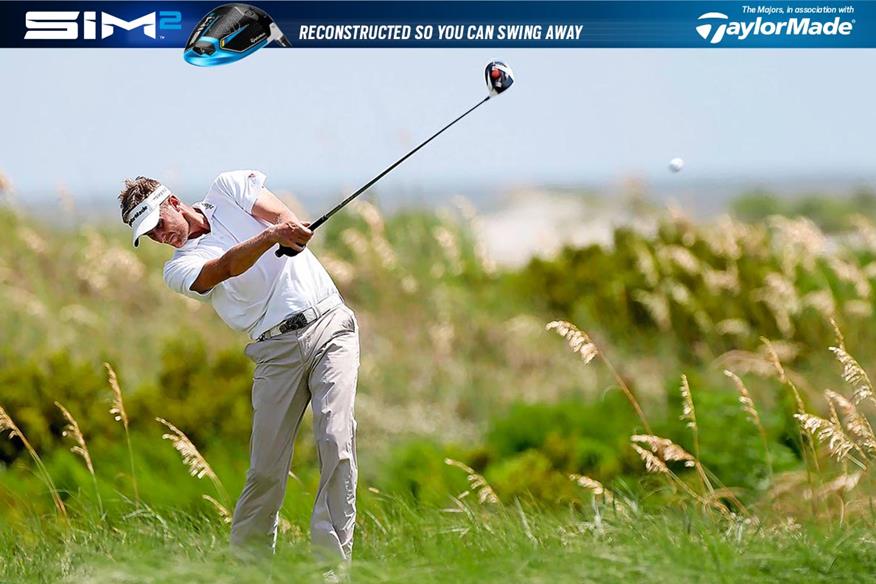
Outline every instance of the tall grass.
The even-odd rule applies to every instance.
[[[96,476],[91,456],[84,437],[77,421],[72,415],[63,405],[56,401],[55,405],[61,412],[67,424],[62,431],[62,436],[71,438],[74,442],[74,446],[70,449],[72,453],[80,456],[85,463],[92,480],[95,494],[98,504],[100,515],[104,516],[104,511],[102,499],[98,488]]]
[[[123,427],[129,456],[131,478],[135,500],[139,503],[140,498],[137,483],[134,461],[133,449],[131,445],[128,417],[125,408],[122,392],[115,372],[109,363],[104,363],[108,378],[108,382],[112,391],[112,408],[108,411],[114,418],[114,420],[121,423]]]
[[[452,581],[497,575],[478,571],[476,551],[488,554],[495,565],[538,573],[502,557],[512,555],[561,573],[562,549],[574,549],[576,561],[592,566],[594,552],[618,570],[593,573],[643,579],[649,566],[626,572],[617,558],[638,549],[654,565],[664,565],[653,549],[673,557],[672,533],[702,554],[725,552],[718,560],[750,567],[740,555],[770,548],[769,532],[793,548],[800,523],[833,529],[871,523],[872,467],[876,441],[868,414],[876,402],[867,368],[873,364],[866,315],[871,299],[876,249],[841,244],[835,249],[807,222],[778,220],[753,226],[727,220],[717,229],[672,216],[651,237],[618,230],[614,249],[569,250],[512,274],[495,269],[477,246],[476,237],[448,219],[414,214],[387,219],[367,203],[326,232],[323,256],[361,320],[363,347],[358,413],[365,440],[359,538],[372,568],[387,559],[383,577],[392,578],[394,544],[408,563],[438,540],[460,557],[446,557],[441,575]],[[120,534],[148,557],[175,555],[185,580],[192,558],[219,563],[237,467],[222,458],[238,456],[249,425],[251,368],[237,353],[219,351],[221,330],[196,306],[172,297],[150,278],[162,257],[147,250],[141,265],[122,253],[111,254],[115,263],[79,274],[84,299],[75,301],[37,279],[59,240],[35,241],[14,219],[0,217],[12,225],[22,257],[0,253],[0,269],[22,271],[35,281],[15,282],[16,319],[37,323],[57,307],[69,319],[71,340],[81,327],[101,327],[98,306],[158,306],[217,344],[204,344],[196,333],[159,351],[162,339],[148,340],[144,348],[156,370],[122,393],[114,368],[105,363],[113,420],[90,413],[89,397],[73,393],[77,378],[66,364],[9,393],[31,442],[3,409],[0,426],[25,447],[60,516],[68,515],[60,493],[74,493],[75,478],[52,453],[62,426],[88,470],[104,522],[99,528],[85,523],[87,503],[71,494],[70,529],[42,523],[28,531],[28,507],[1,489],[19,534],[61,533],[82,547],[39,548],[52,560],[80,553],[69,574],[102,578],[111,570],[94,557],[108,551],[126,555],[111,538]],[[600,413],[612,395],[618,400],[617,419],[629,424],[620,437],[599,433],[613,419],[586,418],[592,426],[571,437],[556,429],[535,435],[540,423],[575,420],[571,413],[523,420],[504,436],[503,450],[489,433],[497,418],[517,404],[581,404]],[[316,473],[315,454],[299,448],[286,514],[290,556],[303,546]],[[741,445],[750,437],[755,466],[767,472],[762,485],[742,487],[721,472],[748,459]],[[106,493],[115,476],[130,474],[133,505],[121,496],[101,501],[95,465]],[[191,475],[212,484],[184,479],[168,485],[170,449],[161,440],[169,441]],[[117,293],[112,266],[143,277],[136,293]],[[84,235],[82,259],[113,247],[111,235]],[[57,384],[62,425],[35,400]],[[396,449],[416,440],[428,440],[405,465],[390,466]],[[137,359],[127,351],[110,357],[126,375]],[[424,483],[439,490],[439,509],[423,504]],[[117,423],[121,423],[126,439],[112,459]],[[0,372],[16,370],[15,358],[3,356]],[[697,521],[710,544],[697,548]],[[132,573],[142,576],[148,568],[132,559]],[[837,338],[828,352],[824,339],[832,328]],[[395,566],[401,576],[416,580],[417,574]],[[0,454],[12,461],[19,451],[3,449]],[[75,405],[78,421],[60,403]],[[702,576],[692,567],[680,579]],[[520,482],[540,489],[514,491]],[[397,478],[398,491],[383,488]],[[563,344],[578,357],[567,360]],[[158,438],[154,418],[164,427]]]
[[[66,507],[59,495],[58,491],[50,474],[42,460],[25,436],[2,406],[0,406],[0,434],[7,432],[10,439],[17,438],[21,441],[29,455],[36,465],[41,479],[49,490],[52,499],[57,512],[63,519],[67,520],[67,512]]]

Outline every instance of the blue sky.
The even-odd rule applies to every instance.
[[[266,50],[231,66],[200,70],[185,63],[177,50],[39,50],[0,50],[4,87],[0,96],[4,116],[0,168],[26,197],[52,196],[61,183],[78,198],[117,193],[123,177],[144,174],[160,178],[195,201],[217,172],[235,168],[260,168],[269,175],[269,187],[295,193],[348,190],[361,185],[403,153],[485,95],[482,73],[485,62],[500,57],[513,67],[518,80],[513,89],[460,123],[382,181],[385,191],[419,191],[461,184],[601,184],[635,176],[657,181],[670,179],[665,166],[672,157],[684,157],[687,166],[677,180],[735,180],[818,176],[873,177],[874,87],[873,51],[743,50]]]

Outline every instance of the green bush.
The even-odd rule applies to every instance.
[[[461,494],[469,487],[465,473],[459,469],[448,465],[444,462],[446,458],[461,459],[466,458],[458,447],[442,445],[426,439],[413,439],[394,447],[382,467],[377,483],[380,490],[403,496],[409,496],[418,502],[430,505],[447,505],[450,501],[449,496]]]
[[[502,501],[509,502],[516,498],[525,499],[533,498],[537,501],[556,504],[580,499],[581,491],[564,473],[557,470],[553,462],[543,453],[537,450],[528,450],[498,461],[487,468],[485,477]]]
[[[637,420],[631,412],[630,405],[618,390],[608,391],[598,402],[570,400],[552,404],[516,404],[505,414],[492,421],[486,436],[486,448],[491,457],[489,461],[490,465],[526,452],[535,452],[553,468],[564,473],[577,473],[590,475],[599,480],[607,480],[631,469],[634,459],[630,456],[629,437],[637,425]]]

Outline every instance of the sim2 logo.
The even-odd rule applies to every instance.
[[[828,21],[817,21],[807,17],[803,18],[789,17],[781,21],[765,20],[760,15],[753,20],[741,21],[731,21],[726,14],[719,12],[709,12],[701,15],[697,20],[696,32],[704,39],[714,46],[726,38],[734,37],[741,42],[752,36],[848,36],[852,34],[855,20],[846,20],[838,16]]]
[[[181,30],[182,14],[178,11],[165,11],[153,12],[129,21],[101,11],[99,21],[95,11],[28,11],[25,16],[26,31],[24,40],[94,40],[98,38],[97,33],[98,23],[100,28],[100,40],[111,36],[117,28],[131,31],[142,27],[143,35],[155,40],[158,30]]]

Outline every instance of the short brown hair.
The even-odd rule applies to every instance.
[[[134,179],[126,179],[124,187],[118,197],[120,203],[122,218],[123,222],[127,222],[126,218],[133,209],[150,195],[161,183],[155,179],[139,176]]]

